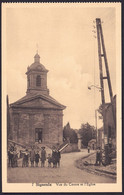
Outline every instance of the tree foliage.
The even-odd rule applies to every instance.
[[[99,119],[103,119],[103,110],[102,103],[97,110],[99,114],[100,114]]]
[[[77,143],[78,142],[77,133],[75,132],[76,131],[71,128],[69,123],[66,123],[68,124],[64,126],[63,131],[63,137],[64,141],[67,140],[71,142],[69,143]]]
[[[92,139],[96,139],[96,130],[94,126],[92,126],[88,123],[84,124],[81,125],[81,129],[79,131],[80,136],[81,134],[82,139],[82,143],[84,146],[88,146],[88,142]]]

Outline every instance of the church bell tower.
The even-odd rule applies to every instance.
[[[36,53],[36,55],[34,57],[34,63],[33,63],[29,66],[28,66],[26,74],[27,76],[27,92],[25,93],[30,94],[38,94],[49,95],[49,90],[47,88],[47,74],[48,70],[40,63],[40,57],[38,53]]]

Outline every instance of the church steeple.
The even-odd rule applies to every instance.
[[[40,63],[40,57],[38,53],[36,53],[36,55],[34,57],[34,63],[30,65],[27,69],[27,73],[26,71],[27,77],[27,94],[33,94],[31,93],[35,94],[39,93],[40,94],[49,95],[49,90],[47,88],[47,74],[48,70]]]
[[[40,63],[40,57],[38,53],[36,53],[36,55],[34,57],[34,62],[36,62]]]

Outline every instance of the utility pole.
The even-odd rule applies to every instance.
[[[96,146],[98,146],[98,136],[97,123],[97,108],[95,111],[95,117],[96,129]]]
[[[103,110],[103,122],[104,138],[104,144],[105,150],[106,164],[108,161],[108,134],[106,125],[106,121],[105,104],[105,95],[104,86],[104,82],[105,78],[107,80],[109,92],[112,109],[112,112],[114,124],[115,129],[116,127],[116,119],[114,111],[113,100],[113,95],[111,83],[109,71],[107,57],[105,47],[103,34],[101,20],[100,18],[96,18],[96,25],[97,33],[98,49],[99,64],[100,76],[101,93],[102,108]],[[106,72],[106,76],[103,76],[103,60],[104,58],[104,63]]]

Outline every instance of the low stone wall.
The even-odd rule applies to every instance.
[[[70,143],[65,149],[63,149],[62,153],[76,152],[79,151],[78,146],[78,144],[74,144]]]

